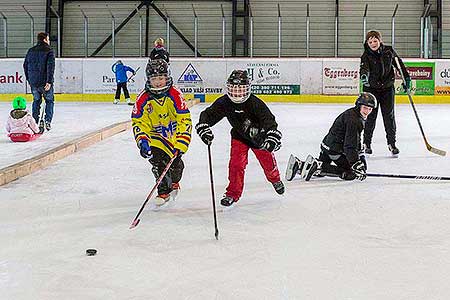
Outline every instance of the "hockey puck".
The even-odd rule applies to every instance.
[[[89,256],[93,256],[97,254],[97,250],[95,249],[87,249],[86,251],[86,255]]]

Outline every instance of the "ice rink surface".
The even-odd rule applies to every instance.
[[[0,188],[0,299],[7,299],[228,299],[449,299],[450,290],[450,182],[378,178],[369,178],[364,181],[345,182],[338,179],[324,178],[303,182],[297,179],[288,183],[285,195],[279,197],[266,180],[254,156],[250,154],[243,197],[233,210],[224,211],[218,206],[219,241],[215,241],[206,147],[195,133],[189,150],[183,157],[186,166],[181,191],[176,201],[160,211],[144,210],[139,226],[133,230],[127,229],[154,183],[149,164],[141,158],[130,130],[108,139],[57,162],[49,167]],[[44,151],[94,130],[129,118],[131,107],[108,104],[56,103],[53,129],[38,140],[28,144],[11,144],[3,135],[0,140],[0,163],[5,166]],[[368,159],[369,172],[450,176],[450,158],[435,156],[426,150],[410,105],[397,105],[396,110],[400,158],[391,158],[387,149],[380,114],[373,143],[374,155]],[[283,132],[283,148],[275,154],[283,177],[290,152],[304,159],[308,153],[318,156],[320,142],[337,115],[350,106],[334,105],[269,104]],[[420,105],[418,111],[431,146],[450,151],[450,106]],[[215,139],[212,146],[216,199],[220,200],[226,184],[230,139],[228,122],[224,120],[213,128]],[[207,105],[201,104],[191,109],[193,121],[197,123],[199,114]],[[10,104],[0,104],[1,122],[5,121]],[[97,248],[98,254],[92,257],[85,256],[86,248]]]

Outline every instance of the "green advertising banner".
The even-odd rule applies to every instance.
[[[268,85],[252,85],[251,88],[252,93],[256,94],[257,95],[299,95],[300,93],[300,85],[292,85],[274,84],[270,84]]]
[[[435,63],[433,62],[404,62],[412,81],[411,93],[417,95],[434,95],[435,85],[435,75],[434,77]],[[401,95],[406,95],[402,87],[402,81],[400,73],[395,69],[396,77],[395,84],[395,88],[396,94]]]

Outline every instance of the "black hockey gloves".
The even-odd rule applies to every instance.
[[[201,139],[206,145],[210,145],[211,144],[213,139],[214,139],[214,136],[208,124],[206,123],[200,123],[195,126],[197,133]]]
[[[366,169],[363,162],[360,160],[359,160],[352,165],[352,169],[357,179],[361,181],[365,180],[367,176],[366,173]]]
[[[144,158],[149,159],[153,157],[151,150],[150,145],[149,145],[147,140],[142,139],[142,140],[139,141],[138,146],[140,150],[140,155]]]
[[[280,131],[276,130],[269,130],[266,135],[266,137],[262,145],[262,149],[264,149],[270,152],[276,151],[280,149],[281,147],[281,141],[282,135]]]

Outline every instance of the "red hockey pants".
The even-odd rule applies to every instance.
[[[231,144],[231,149],[229,165],[229,184],[226,190],[226,195],[238,201],[242,194],[244,185],[245,169],[248,163],[248,152],[250,148],[255,155],[264,171],[266,177],[269,182],[274,183],[280,181],[280,175],[275,158],[274,154],[265,150],[251,148],[242,142],[236,139],[232,139]]]

